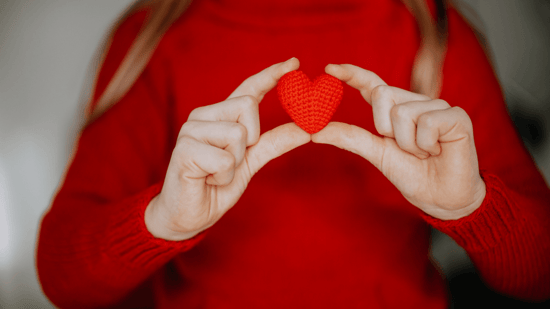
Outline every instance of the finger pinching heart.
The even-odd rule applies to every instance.
[[[328,123],[342,100],[343,92],[343,84],[339,79],[327,74],[320,75],[312,82],[302,71],[291,71],[280,78],[277,87],[278,97],[284,109],[298,126],[308,133],[313,134],[324,128]]]

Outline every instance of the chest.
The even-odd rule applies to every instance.
[[[251,26],[244,23],[217,20],[206,14],[188,19],[179,32],[180,36],[173,45],[172,67],[173,77],[174,120],[176,131],[186,121],[190,112],[198,107],[222,102],[247,78],[276,63],[295,57],[300,60],[300,69],[311,79],[323,73],[326,65],[330,63],[349,63],[374,72],[392,86],[409,89],[411,72],[415,54],[418,47],[418,36],[415,21],[405,9],[381,13],[371,12],[359,17],[355,16],[347,23],[318,22],[315,27],[303,24],[294,28],[282,25],[280,29],[273,27]],[[330,146],[309,144],[284,155],[266,165],[255,177],[255,182],[269,184],[275,188],[280,186],[300,188],[300,194],[310,193],[318,196],[321,191],[331,192],[336,188],[343,194],[360,197],[365,195],[367,188],[391,193],[396,198],[393,202],[386,196],[379,202],[402,204],[402,198],[398,191],[373,167],[361,157]],[[372,132],[376,132],[372,118],[372,109],[357,90],[345,85],[342,102],[331,120],[357,125]],[[292,121],[282,107],[274,89],[266,94],[260,105],[260,121],[262,133],[281,125]]]

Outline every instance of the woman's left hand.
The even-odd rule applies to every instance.
[[[392,182],[408,201],[429,215],[442,220],[455,220],[471,214],[480,206],[485,197],[486,191],[485,184],[480,176],[471,120],[465,111],[459,107],[452,107],[444,100],[433,100],[429,97],[390,86],[374,73],[350,64],[335,65],[331,64],[326,67],[326,72],[359,90],[365,100],[372,105],[375,128],[382,137],[377,136],[357,126],[332,121],[321,131],[312,135],[312,142],[333,145],[360,155],[372,163]]]

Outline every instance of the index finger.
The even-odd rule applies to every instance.
[[[413,101],[422,101],[431,100],[427,96],[407,91],[399,88],[388,86],[377,74],[351,64],[342,64],[340,65],[330,64],[324,69],[327,73],[343,81],[352,87],[359,90],[364,99],[372,106],[375,127],[379,134],[389,137],[394,137],[391,113],[393,106],[403,103]]]
[[[379,86],[388,86],[377,74],[351,64],[340,64],[342,65],[328,64],[325,70],[327,73],[341,80],[350,86],[360,91],[360,92],[364,99],[372,105],[372,93],[375,88]]]
[[[293,57],[287,61],[275,64],[248,78],[240,85],[236,89],[227,99],[243,96],[253,96],[260,102],[266,93],[275,87],[282,76],[291,71],[298,69],[300,64],[297,58]]]

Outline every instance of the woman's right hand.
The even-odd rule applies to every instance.
[[[310,135],[291,122],[260,135],[259,112],[258,105],[266,93],[272,89],[283,75],[299,67],[299,62],[295,57],[287,61],[273,65],[247,79],[223,102],[198,108],[192,111],[179,133],[177,142],[172,154],[162,190],[150,203],[145,212],[145,223],[151,234],[158,238],[175,241],[188,239],[213,225],[236,203],[243,193],[252,177],[261,167],[271,160],[293,149],[310,141]]]

